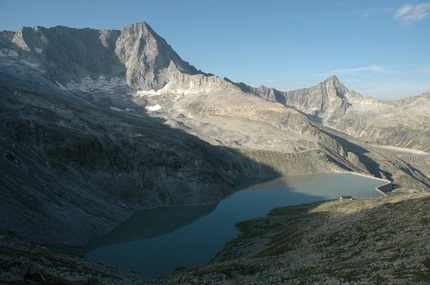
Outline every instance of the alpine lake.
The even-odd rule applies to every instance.
[[[337,173],[333,174],[318,174],[293,176],[273,178],[249,178],[237,183],[234,194],[217,203],[205,205],[191,206],[168,206],[138,211],[128,219],[122,222],[111,232],[94,239],[85,247],[86,255],[93,260],[105,262],[119,267],[133,270],[138,274],[153,277],[159,277],[167,274],[178,267],[190,267],[205,263],[212,259],[223,247],[225,243],[235,238],[239,233],[235,227],[236,222],[264,216],[272,209],[280,207],[324,200],[337,199],[341,196],[364,197],[383,195],[374,188],[386,183],[380,179],[347,173]]]

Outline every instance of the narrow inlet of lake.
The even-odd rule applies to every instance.
[[[240,221],[265,216],[272,208],[338,198],[344,195],[359,197],[377,196],[381,194],[374,188],[385,183],[380,180],[352,174],[315,174],[273,178],[247,178],[236,185],[236,193],[216,204],[193,206],[170,206],[138,211],[128,219],[121,223],[111,232],[91,241],[86,247],[87,256],[94,260],[101,261],[134,271],[139,274],[152,277],[159,277],[167,274],[178,267],[190,267],[205,263],[214,257],[222,248],[224,244],[237,236],[238,232],[234,225]]]

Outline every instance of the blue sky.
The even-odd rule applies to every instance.
[[[155,0],[151,1],[141,0],[72,0],[0,0],[0,30],[17,30],[23,26],[40,26],[49,27],[60,25],[77,28],[120,29],[127,24],[145,21],[161,36],[165,39],[182,58],[203,71],[255,86],[263,85],[287,91],[314,85],[324,80],[331,75],[335,75],[351,90],[382,99],[391,100],[420,94],[430,89],[430,2],[420,1],[336,0],[288,0]]]

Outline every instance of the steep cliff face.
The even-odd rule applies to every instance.
[[[121,30],[121,33],[116,42],[116,47],[115,52],[120,60],[124,65],[126,69],[126,77],[128,85],[134,89],[149,90],[157,90],[162,88],[169,83],[173,72],[178,71],[189,74],[195,74],[199,73],[195,68],[182,60],[167,43],[166,41],[154,32],[150,26],[143,22],[138,24],[128,25]],[[172,63],[175,68],[169,68]]]
[[[42,72],[51,79],[65,85],[69,82],[80,82],[81,79],[88,76],[94,79],[98,78],[102,75],[109,79],[115,77],[120,76],[125,73],[125,68],[115,53],[116,41],[120,34],[120,31],[101,31],[87,28],[85,29],[76,29],[60,26],[48,29],[40,27],[31,28],[27,27],[22,28],[14,34],[8,46],[3,47],[4,53],[11,52],[15,52],[20,59],[24,60],[30,64],[38,65]]]
[[[183,61],[180,57],[163,38],[158,35],[148,24],[142,22],[125,26],[122,30],[112,30],[76,29],[60,26],[47,29],[42,27],[25,27],[14,33],[3,31],[0,35],[0,54],[5,62],[18,68],[19,72],[35,78],[40,82],[53,83],[63,90],[84,99],[89,103],[101,107],[109,108],[114,105],[113,101],[122,101],[119,107],[127,107],[122,97],[126,95],[140,96],[149,92],[153,94],[168,93],[177,93],[181,94],[190,93],[238,90],[235,85],[218,77],[201,72],[187,62]],[[109,92],[112,97],[99,98]]]
[[[148,24],[144,22],[125,26],[122,30],[112,30],[76,29],[60,26],[47,29],[42,27],[24,27],[15,33],[3,31],[1,36],[2,53],[7,56],[16,56],[33,64],[37,64],[53,79],[65,86],[69,83],[78,83],[88,77],[95,81],[102,76],[108,81],[116,77],[126,80],[129,86],[136,89],[149,90],[153,89],[157,90],[163,87],[170,81],[171,63],[182,73],[193,74],[201,73],[192,66],[182,60],[163,38],[156,34]]]

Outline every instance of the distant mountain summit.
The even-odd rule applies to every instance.
[[[109,89],[128,88],[131,92],[146,91],[174,92],[178,93],[237,89],[236,86],[217,77],[200,71],[185,61],[145,22],[125,26],[121,31],[115,30],[76,29],[60,26],[47,29],[42,27],[25,27],[16,32],[3,31],[0,35],[0,55],[15,60],[14,64],[22,64],[33,67],[33,71],[43,75],[44,79],[54,82],[63,89],[71,91],[98,91],[102,85],[104,90]]]
[[[317,85],[309,88],[305,88],[287,92],[283,92],[275,89],[262,86],[255,88],[248,86],[244,90],[250,91],[262,97],[271,101],[276,101],[296,109],[304,113],[316,121],[325,122],[329,120],[333,115],[341,110],[344,112],[351,106],[352,102],[363,100],[363,96],[353,91],[349,91],[347,87],[341,83],[337,77],[333,75]]]
[[[430,152],[430,137],[420,130],[428,129],[430,122],[428,108],[430,108],[430,99],[427,92],[417,96],[395,101],[384,101],[369,97],[364,97],[360,93],[350,90],[340,82],[336,76],[332,76],[322,82],[312,87],[285,92],[263,86],[256,88],[242,84],[237,85],[246,92],[251,92],[263,98],[292,107],[305,114],[313,121],[335,129],[371,143],[418,149]]]
[[[102,76],[108,81],[117,78],[125,80],[129,86],[141,89],[159,89],[166,85],[170,78],[170,66],[183,73],[192,74],[202,73],[188,63],[182,60],[172,48],[145,22],[139,23],[125,26],[121,31],[115,30],[76,29],[60,26],[47,29],[42,27],[29,28],[25,26],[15,33],[7,32],[2,32],[3,54],[7,55],[11,51],[30,63],[40,66],[53,79],[64,85],[71,82],[79,82],[84,78],[89,78],[96,81]]]
[[[163,87],[170,82],[173,70],[193,75],[201,73],[187,62],[183,61],[167,42],[156,33],[152,29],[147,23],[144,22],[125,26],[121,31],[120,35],[116,41],[116,46],[115,53],[126,68],[126,75],[128,86],[136,87],[140,89],[152,89],[157,90]]]

